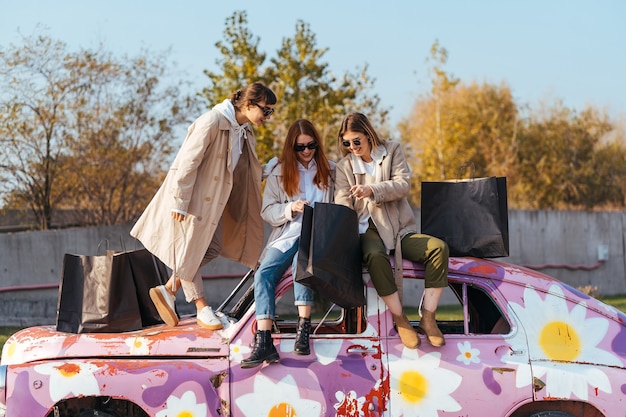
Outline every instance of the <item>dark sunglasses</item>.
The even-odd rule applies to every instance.
[[[316,142],[312,142],[305,145],[301,144],[295,144],[294,147],[295,151],[300,152],[301,152],[308,148],[310,150],[314,150],[318,148],[318,143]]]
[[[351,143],[355,145],[356,146],[360,146],[361,144],[361,139],[356,139],[351,141],[347,140],[342,141],[343,146],[346,147],[350,147]]]
[[[272,115],[274,113],[275,109],[259,105],[258,103],[251,103],[253,104],[262,110],[264,117],[268,117]]]

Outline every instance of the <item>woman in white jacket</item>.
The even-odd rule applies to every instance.
[[[261,216],[273,229],[260,264],[254,276],[254,288],[257,326],[254,347],[250,357],[242,361],[241,368],[253,368],[264,362],[271,363],[279,361],[279,356],[272,342],[271,333],[272,324],[275,317],[275,285],[291,264],[295,275],[295,263],[301,229],[302,217],[305,205],[313,206],[317,202],[332,202],[334,190],[333,183],[334,163],[326,158],[320,136],[312,123],[304,119],[299,119],[290,126],[285,141],[280,162],[273,170],[266,180]],[[294,281],[294,296],[299,316],[296,339],[294,349],[295,354],[306,355],[310,353],[309,340],[311,307],[313,303],[313,295],[312,290]]]

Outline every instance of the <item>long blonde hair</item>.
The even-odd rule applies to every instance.
[[[349,148],[343,146],[343,135],[347,132],[363,133],[371,143],[373,148],[382,144],[386,141],[381,139],[367,117],[361,113],[355,112],[344,117],[338,135],[338,140],[337,144],[340,152],[344,156],[350,153]]]

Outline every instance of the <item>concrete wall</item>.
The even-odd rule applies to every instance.
[[[511,263],[533,267],[577,287],[590,285],[598,288],[598,292],[603,295],[626,294],[626,212],[510,211],[509,216],[510,240],[510,256],[499,260]],[[60,280],[64,253],[87,254],[104,253],[108,244],[110,250],[129,250],[142,247],[128,235],[131,225],[0,234],[0,326],[27,326],[39,324],[51,324],[55,322],[58,291],[56,287]],[[214,277],[204,281],[208,300],[214,306],[218,305],[226,294],[236,285],[237,280],[229,277],[243,275],[248,270],[239,264],[220,258],[203,268],[203,274]],[[404,302],[410,306],[417,306],[421,289],[408,286],[404,288]],[[179,292],[178,304],[183,314],[191,311]],[[604,262],[598,262],[599,248],[602,256],[607,248],[608,259]],[[416,209],[416,218],[420,219],[420,212]]]

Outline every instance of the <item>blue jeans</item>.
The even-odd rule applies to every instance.
[[[275,316],[275,286],[291,263],[292,267],[292,275],[295,277],[298,243],[296,242],[288,251],[284,253],[277,249],[273,248],[268,249],[257,270],[254,277],[254,290],[256,309],[256,319],[269,319],[274,320]],[[294,293],[295,305],[313,305],[313,291],[309,288],[294,281]]]

